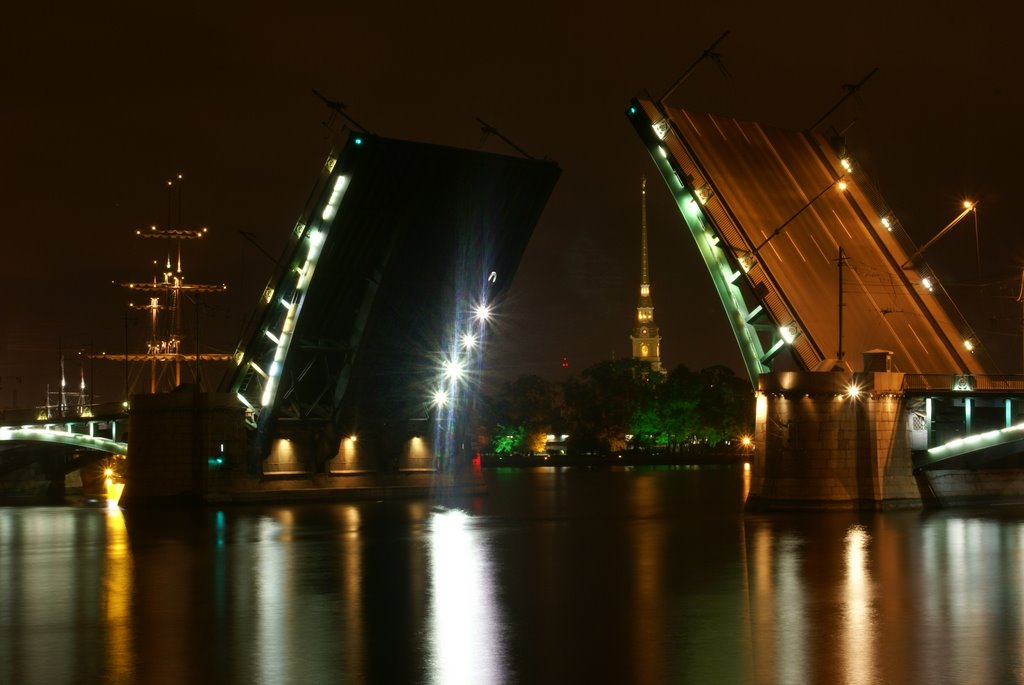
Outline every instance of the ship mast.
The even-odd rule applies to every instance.
[[[199,307],[199,296],[204,293],[217,293],[226,291],[226,284],[205,284],[188,282],[183,268],[182,247],[184,241],[199,241],[207,235],[208,228],[186,228],[181,225],[181,174],[177,175],[178,202],[178,221],[173,224],[171,216],[171,193],[175,186],[174,181],[168,181],[168,227],[152,226],[134,231],[139,238],[162,240],[166,243],[165,257],[162,270],[155,259],[152,281],[118,283],[124,288],[145,295],[146,303],[129,302],[129,308],[146,312],[149,323],[149,333],[145,353],[99,354],[95,358],[129,362],[142,362],[149,371],[149,393],[175,388],[182,383],[182,363],[195,362],[195,382],[201,382],[200,361],[226,361],[231,359],[231,354],[201,353],[197,347],[194,355],[183,352],[182,342],[185,337],[182,322],[182,310],[186,298],[192,299],[195,307]]]

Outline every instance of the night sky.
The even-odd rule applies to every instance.
[[[311,89],[345,103],[354,119],[379,135],[513,154],[497,137],[484,140],[474,118],[483,118],[532,155],[556,160],[564,171],[524,257],[499,323],[498,342],[487,364],[495,380],[530,372],[558,380],[604,358],[628,356],[639,278],[639,178],[648,173],[652,289],[666,367],[726,364],[742,374],[741,359],[702,262],[643,146],[623,114],[630,98],[647,90],[657,98],[722,31],[732,31],[718,49],[722,68],[707,62],[671,97],[669,104],[796,128],[808,127],[875,66],[880,71],[828,121],[846,132],[850,152],[876,183],[910,234],[923,244],[958,214],[964,197],[978,200],[982,273],[979,280],[973,226],[966,221],[929,250],[928,259],[1005,371],[1021,371],[1019,283],[1024,247],[1012,197],[1019,195],[1024,80],[1018,69],[1016,24],[997,3],[928,2],[927,15],[890,3],[757,3],[664,3],[607,10],[593,4],[555,7],[552,3],[433,3],[411,11],[386,3],[304,3],[305,9],[232,3],[85,5],[9,10],[4,24],[0,121],[0,407],[42,403],[46,382],[57,385],[58,344],[68,359],[69,376],[77,374],[76,352],[91,344],[98,351],[123,352],[127,293],[110,281],[149,280],[158,244],[133,237],[134,229],[167,222],[166,180],[184,173],[184,222],[210,228],[206,243],[185,253],[189,280],[229,284],[206,313],[204,351],[230,352],[272,264],[241,232],[275,255],[280,252],[330,147],[329,113]],[[96,366],[98,400],[120,400],[123,370],[114,364]],[[147,331],[142,322],[127,325],[131,349],[137,350]]]

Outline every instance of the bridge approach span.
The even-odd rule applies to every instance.
[[[122,456],[127,456],[127,443],[107,438],[45,428],[24,427],[20,428],[8,427],[0,427],[0,442],[43,442],[90,449]]]

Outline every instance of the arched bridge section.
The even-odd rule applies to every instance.
[[[49,428],[35,427],[0,427],[0,442],[41,442],[90,449],[111,454],[123,456],[127,456],[127,443],[108,438]]]
[[[263,294],[249,332],[236,353],[237,368],[225,385],[247,408],[250,427],[258,430],[255,451],[266,455],[268,439],[293,437],[315,453],[334,454],[340,437],[358,433],[361,448],[368,440],[387,444],[422,433],[441,365],[453,349],[453,340],[476,306],[497,302],[509,287],[522,254],[560,172],[557,163],[390,139],[367,134],[350,134],[341,150],[327,159],[306,208],[292,229],[285,253]]]
[[[627,113],[668,185],[706,263],[726,311],[754,386],[760,374],[771,371],[773,359],[787,344],[798,367],[810,371],[835,369],[838,359],[852,360],[854,355],[877,349],[892,351],[893,371],[918,374],[982,374],[994,372],[976,337],[862,169],[817,133],[790,131],[732,118],[674,108],[637,98]]]

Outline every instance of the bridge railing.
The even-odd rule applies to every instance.
[[[975,393],[976,392],[1024,392],[1024,375],[1001,374],[987,375],[961,374],[905,374],[902,388],[904,392],[923,391]]]

